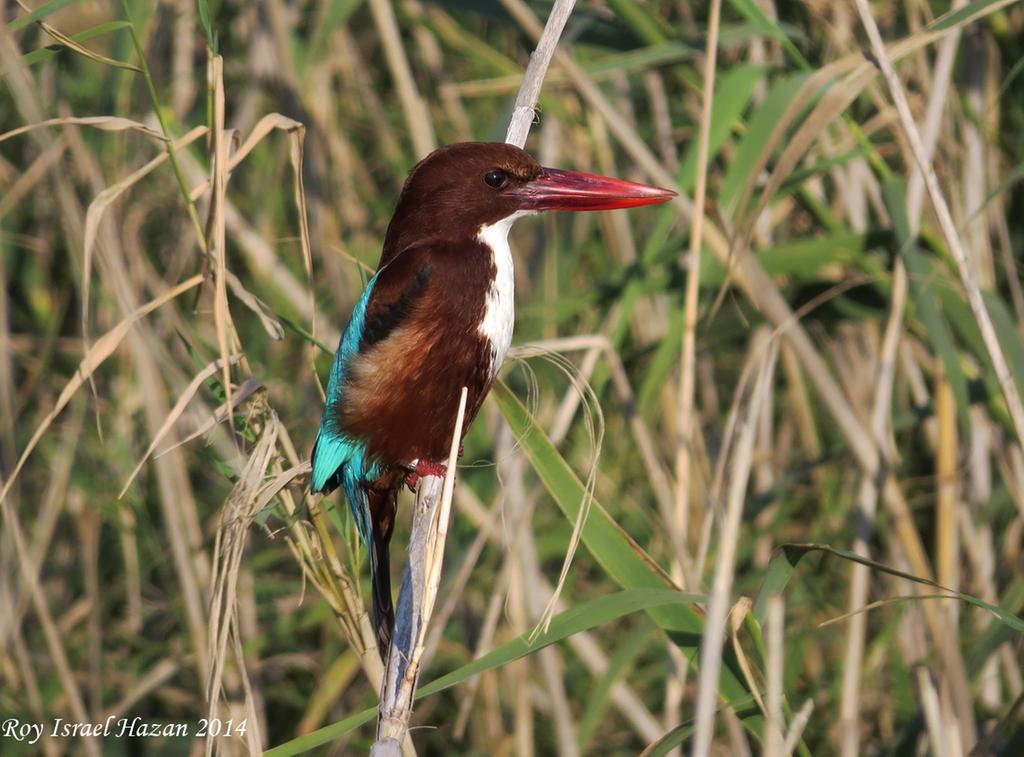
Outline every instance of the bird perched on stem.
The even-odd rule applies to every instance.
[[[436,150],[411,169],[388,227],[378,268],[362,295],[341,338],[329,376],[325,405],[312,456],[311,491],[327,494],[339,486],[344,489],[360,536],[368,550],[372,585],[373,622],[382,659],[386,656],[395,619],[390,581],[389,548],[400,487],[428,475],[443,475],[462,387],[468,388],[464,433],[477,413],[510,346],[514,321],[514,267],[506,235],[515,219],[546,210],[603,210],[661,203],[675,195],[671,191],[611,178],[543,167],[519,147],[500,143],[458,143]]]

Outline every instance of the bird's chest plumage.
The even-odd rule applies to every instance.
[[[441,248],[415,264],[416,271],[429,270],[428,280],[401,322],[386,337],[366,347],[351,364],[338,423],[347,434],[366,440],[370,454],[389,465],[405,465],[415,459],[443,460],[451,443],[461,387],[469,389],[465,429],[478,411],[504,359],[511,342],[514,320],[514,272],[507,237],[510,219],[481,229],[476,238]]]
[[[491,348],[491,363],[489,371],[492,380],[501,366],[511,342],[515,319],[514,306],[514,266],[508,239],[509,228],[519,214],[518,213],[496,223],[482,227],[477,238],[488,249],[493,267],[493,276],[486,293],[483,313],[478,332],[487,339]]]

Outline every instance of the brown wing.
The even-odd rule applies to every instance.
[[[366,307],[365,326],[358,353],[349,364],[338,420],[345,433],[367,442],[369,454],[388,465],[407,465],[414,459],[442,460],[450,444],[460,389],[466,385],[470,392],[466,422],[467,428],[489,386],[490,346],[479,330],[485,299],[494,272],[489,250],[472,240],[465,244],[439,244],[406,250],[381,269]]]
[[[367,305],[363,331],[360,340],[360,351],[364,350],[385,340],[409,319],[417,305],[424,298],[433,277],[433,267],[424,251],[412,248],[379,271]]]

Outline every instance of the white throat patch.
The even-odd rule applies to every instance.
[[[514,324],[514,267],[507,236],[514,221],[523,216],[532,214],[532,211],[518,211],[492,224],[481,226],[476,238],[490,249],[495,268],[495,276],[486,295],[484,316],[478,331],[489,340],[491,347],[491,364],[489,373],[492,380],[500,368],[511,343]]]

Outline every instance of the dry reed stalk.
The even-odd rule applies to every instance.
[[[1011,295],[1011,300],[1017,320],[1018,334],[1024,330],[1024,288],[1020,280],[1018,265],[1014,257],[1007,214],[1000,214],[996,217],[995,224],[999,243],[1001,260],[1005,274],[1005,280]]]
[[[504,499],[504,508],[508,514],[505,526],[504,565],[508,566],[508,587],[506,609],[506,620],[512,634],[525,634],[531,622],[529,610],[531,599],[529,595],[533,588],[525,565],[529,539],[531,503],[524,480],[525,462],[522,456],[509,455],[516,442],[510,429],[503,425],[496,445],[497,471]],[[535,660],[524,658],[515,661],[502,673],[510,683],[512,690],[507,697],[514,701],[513,730],[516,754],[525,757],[533,757],[536,752],[536,722],[532,692],[538,688],[531,681],[531,671]]]
[[[735,558],[748,479],[751,469],[757,419],[762,405],[767,402],[777,350],[775,340],[760,338],[754,348],[760,353],[760,365],[755,385],[751,393],[743,420],[739,425],[736,449],[732,456],[730,482],[715,564],[715,571],[705,621],[705,628],[700,648],[699,677],[695,715],[695,729],[691,754],[695,757],[707,757],[711,749],[718,696],[718,688],[725,628],[735,567]]]
[[[69,508],[69,512],[76,520],[76,528],[81,550],[80,563],[83,580],[84,597],[89,606],[89,611],[86,623],[86,647],[89,657],[87,670],[88,704],[90,712],[97,712],[102,708],[103,690],[102,668],[103,654],[103,621],[99,569],[100,547],[100,533],[102,526],[102,517],[99,510],[87,507],[83,501],[77,500],[75,508]]]
[[[485,609],[472,659],[478,659],[492,649],[499,620],[507,598],[511,564],[505,560],[492,585],[492,592]],[[479,687],[484,677],[476,675],[466,683],[461,697],[458,711],[452,731],[455,741],[463,741]],[[481,527],[479,533],[496,545],[501,546],[501,538],[499,534],[489,532],[489,528],[493,528],[497,525],[488,520],[487,526]],[[497,512],[504,499],[498,498],[493,513]]]
[[[958,463],[960,452],[958,436],[956,403],[950,383],[940,362],[936,372],[935,410],[939,429],[938,446],[936,450],[936,480],[935,547],[936,579],[942,586],[956,591],[960,591],[960,559],[958,518],[957,513],[960,501]],[[959,603],[954,600],[945,604],[952,622],[948,630],[956,640],[959,636],[956,632]]]
[[[744,354],[744,362],[733,395],[721,435],[721,443],[718,453],[714,473],[709,486],[708,499],[710,503],[709,512],[712,508],[720,510],[725,497],[725,488],[728,482],[726,472],[733,455],[732,448],[738,436],[737,428],[741,422],[744,407],[743,402],[748,395],[748,388],[751,382],[755,380],[762,361],[762,355],[755,346],[765,340],[771,339],[769,330],[764,326],[760,326],[748,341],[751,346]],[[703,576],[705,572],[705,565],[709,551],[714,525],[718,520],[714,517],[704,517],[700,538],[694,565],[694,575]]]
[[[615,681],[609,693],[609,698],[637,734],[647,743],[654,742],[663,735],[666,729],[649,710],[635,691],[622,681]],[[494,584],[494,592],[485,614],[474,659],[490,650],[490,640],[494,634],[502,607],[510,567],[507,561]],[[609,661],[592,633],[583,631],[570,637],[567,642],[595,679],[600,679],[607,671]],[[462,488],[456,499],[466,515],[492,545],[505,550],[504,531],[499,531],[490,516],[480,507],[473,505],[472,493]],[[463,699],[455,730],[456,738],[461,738],[472,702],[472,695],[481,681],[478,676],[468,683],[470,694]],[[553,596],[555,587],[541,578],[536,586],[540,596]],[[563,601],[559,599],[554,609],[560,613],[568,608]],[[554,439],[554,433],[549,431],[549,437]]]
[[[660,459],[654,437],[646,422],[636,408],[635,396],[621,357],[608,337],[602,333],[532,341],[512,348],[508,356],[513,359],[527,359],[556,352],[560,354],[587,349],[571,387],[563,398],[549,432],[549,439],[557,446],[568,432],[577,409],[586,397],[586,387],[599,359],[603,354],[610,374],[612,385],[627,414],[631,431],[663,519],[670,519],[672,511],[672,488],[668,473]],[[692,559],[685,544],[675,537],[679,534],[672,529],[668,535],[676,559],[683,566],[685,571],[692,572]],[[688,581],[693,579],[689,572]],[[608,320],[614,322],[614,316]]]
[[[187,628],[195,650],[193,661],[200,676],[205,675],[207,660],[204,631],[205,621],[202,592],[205,586],[207,571],[194,499],[181,455],[172,453],[159,460],[155,466],[160,508],[172,553],[175,573],[180,584]],[[160,423],[165,404],[163,377],[156,364],[156,356],[161,350],[159,342],[140,315],[148,313],[148,306],[138,307],[136,293],[138,286],[128,277],[132,267],[128,265],[112,225],[109,221],[101,225],[99,237],[99,268],[108,282],[120,310],[127,320],[120,322],[127,332],[117,337],[127,339],[131,359],[139,379],[147,388],[142,405],[146,423],[153,432]],[[57,175],[58,195],[65,220],[76,247],[84,246],[83,214],[68,178],[63,172]],[[104,183],[103,177],[91,153],[73,127],[65,131],[81,179],[88,183],[94,193],[100,193]],[[92,350],[116,349],[116,345],[106,344],[104,340],[115,334],[111,331],[93,345]],[[173,162],[171,143],[167,142],[167,148]],[[88,354],[82,363],[90,362]]]
[[[232,321],[227,296],[227,266],[226,235],[224,212],[228,174],[227,164],[230,144],[224,133],[225,103],[223,76],[223,59],[219,55],[210,57],[208,86],[213,102],[213,120],[210,139],[212,196],[206,230],[207,248],[213,257],[214,283],[214,320],[221,365],[221,381],[229,407],[232,397],[230,354],[239,350],[239,346]],[[233,414],[229,419],[233,429]]]
[[[297,734],[304,735],[315,730],[323,721],[332,706],[342,697],[359,675],[360,669],[358,657],[350,650],[339,655],[329,666],[309,698],[309,702],[296,729]]]
[[[91,722],[83,698],[65,651],[65,643],[51,613],[39,576],[39,567],[33,563],[28,553],[28,547],[11,498],[5,496],[0,499],[0,503],[5,529],[13,545],[18,568],[23,580],[27,581],[26,592],[30,597],[45,640],[48,652],[54,665],[71,713],[80,722]],[[87,739],[83,745],[85,752],[98,757],[100,753],[97,743]]]
[[[671,570],[672,579],[684,588],[697,589],[693,582],[701,580],[699,575],[687,575],[689,566],[686,551],[690,526],[690,494],[693,487],[691,444],[698,431],[694,418],[694,393],[696,370],[696,334],[699,300],[700,260],[704,234],[704,210],[706,197],[710,130],[714,98],[714,84],[717,67],[718,34],[721,6],[720,0],[711,0],[709,11],[706,52],[704,57],[703,86],[699,127],[696,177],[690,233],[690,244],[684,267],[688,272],[685,292],[684,329],[681,347],[674,471],[674,504],[668,518],[663,518],[677,554]],[[678,666],[677,672],[666,679],[666,703],[667,725],[674,728],[681,720],[680,707],[688,666]]]
[[[873,432],[880,446],[890,444],[888,434],[889,412],[895,375],[895,360],[899,344],[907,292],[907,278],[904,266],[898,262],[895,267],[890,316],[882,341],[871,420]],[[858,612],[850,621],[840,699],[840,747],[845,757],[854,757],[859,751],[860,678],[866,628],[866,616]],[[858,554],[868,558],[873,522],[877,507],[880,482],[864,474],[860,485],[853,550]],[[850,589],[849,610],[853,612],[865,604],[868,594],[869,569],[860,563],[852,566]]]
[[[334,547],[332,536],[323,512],[316,501],[307,500],[306,504],[317,538],[313,540],[301,527],[292,529],[293,548],[301,559],[304,571],[321,592],[330,605],[349,645],[355,652],[371,685],[379,687],[383,676],[383,667],[377,649],[372,625],[358,592],[358,586],[342,565]]]
[[[54,126],[77,125],[88,126],[107,131],[113,131],[134,130],[156,139],[164,142],[168,141],[160,132],[153,129],[140,122],[125,118],[112,116],[102,116],[80,117],[67,116],[48,119],[36,123],[28,124],[0,134],[0,142],[36,129]]]
[[[505,425],[497,452],[500,478],[504,495],[507,535],[506,562],[511,565],[511,593],[513,600],[512,633],[525,633],[531,624],[538,629],[555,609],[552,601],[545,602],[542,589],[544,582],[530,521],[537,495],[528,492],[525,481],[527,466],[524,455],[512,455],[517,441]],[[524,702],[535,700],[530,694],[529,669],[537,666],[548,696],[547,707],[534,705],[537,709],[545,711],[554,726],[558,754],[573,757],[578,754],[576,731],[560,672],[564,667],[557,648],[549,646],[538,651],[536,659],[521,660],[521,676],[517,684],[523,688],[519,695]],[[531,724],[522,731],[533,730],[532,710],[523,709],[523,719],[530,718]]]
[[[922,666],[917,669],[918,693],[932,750],[932,754],[936,757],[952,757],[945,735],[944,730],[939,696],[930,674],[926,667]]]
[[[535,118],[537,104],[547,71],[565,25],[574,7],[575,0],[556,0],[530,59],[517,95],[505,142],[520,147],[524,146]],[[504,1],[510,12],[514,12]]]
[[[160,505],[172,551],[174,568],[180,583],[187,624],[195,652],[193,660],[200,676],[205,676],[209,666],[204,631],[206,623],[203,597],[208,577],[208,568],[201,544],[201,535],[195,503],[182,458],[172,447],[171,452],[159,460],[155,466]],[[95,214],[86,214],[82,244],[96,244],[99,264],[124,313],[136,312],[135,282],[128,279],[130,269],[109,218],[101,222],[99,215],[115,196],[102,193],[103,179],[76,131],[68,131],[72,152],[98,196],[90,208]],[[142,403],[147,425],[154,434],[162,423],[166,405],[162,373],[157,365],[157,356],[161,351],[160,342],[142,322],[126,335],[139,380],[147,389]],[[138,171],[110,189],[115,194],[140,177]],[[168,156],[174,162],[171,143],[167,142]],[[99,349],[102,340],[93,345],[92,350]]]
[[[484,528],[477,532],[473,541],[465,552],[458,572],[449,582],[449,590],[446,598],[435,618],[434,626],[429,635],[426,644],[426,657],[432,658],[441,642],[449,620],[463,599],[465,590],[488,541],[488,533]],[[501,500],[498,499],[490,515],[490,522],[492,526],[498,523],[501,514],[500,510]]]
[[[161,517],[171,549],[175,573],[180,584],[188,631],[194,654],[192,661],[201,680],[205,679],[210,662],[206,639],[207,620],[206,607],[209,572],[208,556],[204,548],[197,504],[191,488],[181,450],[171,450],[154,462]],[[155,336],[147,338],[136,330],[129,344],[140,384],[146,388],[142,407],[148,433],[154,434],[162,422],[168,403],[161,371],[154,356],[150,342]]]
[[[430,112],[418,91],[402,41],[391,3],[386,0],[370,0],[370,7],[404,114],[408,130],[412,138],[417,159],[423,158],[436,147],[436,140],[430,118]]]
[[[990,184],[988,178],[991,168],[988,144],[999,134],[999,108],[990,106],[999,99],[990,88],[986,93],[986,80],[990,79],[992,48],[983,32],[975,25],[968,27],[964,36],[964,55],[962,59],[962,75],[958,83],[965,110],[979,116],[962,118],[958,124],[963,145],[963,159],[961,165],[961,179],[958,185],[962,218],[960,233],[964,236],[971,269],[984,289],[992,292],[996,285],[995,267],[989,222],[990,210],[988,193]]]
[[[783,598],[779,595],[772,595],[768,601],[768,609],[766,635],[767,656],[766,713],[764,744],[764,757],[779,757],[783,747],[785,725],[782,706],[784,696],[783,689],[784,657],[784,618],[785,606]]]
[[[922,140],[928,164],[932,160],[941,130],[941,119],[945,106],[955,58],[961,35],[957,28],[941,42],[936,59],[935,68],[929,89],[931,93],[926,110],[922,135]],[[907,196],[907,211],[912,236],[916,235],[920,222],[920,216],[925,190],[924,175],[919,164],[914,163],[908,185]],[[966,5],[966,0],[954,0],[950,10],[956,10]]]
[[[195,15],[196,5],[186,0],[177,0],[171,4],[174,9],[172,62],[171,63],[171,110],[178,121],[183,122],[196,96],[197,88],[192,74],[196,45],[196,20]]]
[[[29,551],[29,560],[41,570],[52,546],[59,518],[69,494],[69,485],[77,447],[81,440],[85,407],[84,402],[78,401],[72,407],[70,416],[61,428],[62,442],[50,471],[51,478],[37,513],[32,541]],[[4,648],[10,635],[18,631],[31,602],[31,597],[27,592],[21,591],[16,605],[0,615],[0,648]],[[11,586],[9,591],[18,587]],[[17,502],[12,492],[11,497]]]
[[[184,412],[187,406],[205,382],[215,373],[222,370],[221,360],[212,362],[197,374],[181,394],[147,448],[128,477],[118,496],[119,499],[123,497],[145,463],[155,452],[157,448]],[[242,357],[238,352],[229,356],[229,361],[236,363]],[[184,440],[178,444],[183,444],[189,440]],[[230,405],[225,401],[225,408]]]
[[[900,342],[903,313],[907,292],[907,273],[901,257],[894,262],[890,315],[883,340],[872,415],[871,429],[879,445],[890,444],[889,409],[894,384],[896,355]],[[840,701],[840,748],[844,757],[854,757],[859,751],[860,672],[866,628],[866,617],[859,613],[852,617],[849,626]],[[959,30],[955,30],[940,43],[923,126],[923,143],[929,162],[937,145],[954,59],[960,36]],[[869,543],[878,495],[878,483],[865,475],[861,485],[857,531],[853,546],[855,552],[869,557]],[[907,192],[907,212],[911,238],[916,237],[919,228],[924,189],[924,179],[920,166],[914,164]],[[865,564],[854,564],[852,568],[849,608],[852,612],[867,602],[869,570]],[[953,10],[965,5],[965,0],[954,0]]]
[[[1024,443],[1024,406],[982,297],[980,286],[953,220],[933,167],[914,121],[902,84],[897,75],[866,0],[856,0],[858,11],[871,43],[877,63],[885,79],[898,112],[903,131],[910,144],[916,162],[921,172],[941,229],[955,263],[973,315],[992,363],[1010,415],[1018,440]]]
[[[4,500],[25,463],[50,425],[66,406],[72,397],[83,384],[120,345],[135,323],[164,304],[199,285],[204,278],[200,275],[196,275],[172,288],[160,296],[140,307],[126,317],[94,343],[88,355],[83,358],[76,372],[68,381],[61,392],[54,406],[37,428],[23,450],[14,468],[0,490],[0,501]]]
[[[12,180],[6,182],[6,191],[0,198],[0,217],[6,216],[30,191],[34,189],[47,173],[62,157],[67,147],[67,140],[61,135],[42,151],[25,170]],[[8,386],[13,386],[13,382],[9,382]]]
[[[413,19],[413,34],[420,58],[437,81],[437,90],[445,114],[449,119],[460,141],[470,141],[473,137],[472,121],[467,113],[451,79],[452,72],[447,69],[441,47],[431,30],[423,22],[426,14],[423,4],[416,0],[405,0],[403,7]]]
[[[139,676],[132,687],[119,701],[103,710],[99,720],[105,720],[109,717],[119,718],[125,715],[137,703],[162,686],[181,670],[183,660],[170,657],[161,660],[145,671]]]
[[[38,681],[34,671],[30,654],[20,628],[15,628],[10,640],[4,647],[8,654],[8,664],[5,671],[10,676],[10,662],[16,665],[19,683],[23,684],[24,698],[28,710],[40,723],[46,718]],[[12,601],[6,580],[0,579],[0,607],[9,612]],[[60,753],[57,745],[45,739],[42,744],[44,754],[48,757],[52,757]]]
[[[666,90],[663,76],[659,71],[651,69],[644,74],[644,83],[651,109],[655,128],[658,147],[661,153],[662,162],[674,170],[678,167],[678,154],[672,132],[672,123],[668,96]]]
[[[214,546],[208,633],[208,647],[211,653],[211,666],[205,683],[208,719],[213,720],[219,717],[221,697],[225,694],[223,683],[230,649],[237,671],[246,693],[244,714],[248,727],[245,734],[245,743],[250,754],[261,751],[259,719],[253,705],[249,679],[242,650],[237,598],[242,559],[249,530],[260,510],[261,485],[273,458],[281,425],[275,413],[268,408],[263,408],[263,426],[259,438],[221,510]],[[205,742],[206,756],[210,757],[221,741],[210,732]],[[232,718],[237,718],[236,706],[229,701]]]
[[[688,271],[684,309],[684,331],[681,349],[681,362],[679,392],[679,407],[675,464],[675,504],[673,521],[665,524],[669,529],[677,532],[682,540],[686,540],[688,530],[691,456],[689,440],[693,427],[696,328],[699,299],[700,257],[703,238],[705,197],[707,184],[707,168],[717,55],[718,30],[721,5],[720,0],[712,0],[709,15],[707,48],[703,76],[703,92],[698,147],[696,182],[691,219],[690,246],[684,266]],[[675,580],[682,580],[682,565],[674,567]]]
[[[913,119],[902,84],[898,77],[866,0],[856,0],[858,12],[870,40],[877,64],[882,72],[898,112],[903,133],[910,145],[916,164],[921,172],[942,232],[954,260],[973,315],[992,363],[1018,439],[1024,441],[1024,407],[983,300],[978,282],[953,221],[925,146]],[[951,639],[940,630],[935,634],[937,645],[952,678],[963,746],[967,749],[975,734],[974,717],[963,667],[963,660]],[[934,611],[926,607],[931,626],[939,624]]]
[[[397,606],[397,618],[381,689],[376,741],[370,753],[376,757],[388,757],[401,754],[401,745],[408,733],[415,692],[422,666],[427,630],[438,591],[448,528],[458,454],[466,406],[467,389],[463,386],[445,477],[425,476],[419,480],[413,512],[413,523],[408,550],[409,556]]]
[[[275,251],[249,223],[226,196],[223,201],[224,222],[226,230],[232,235],[247,264],[255,274],[268,281],[284,296],[302,318],[311,323],[312,332],[331,342],[336,342],[340,334],[315,308],[308,286],[304,286],[278,257]],[[305,127],[299,122],[277,113],[271,113],[262,117],[237,148],[226,160],[228,175],[271,131],[282,130],[288,135],[290,142],[290,156],[294,174],[300,174],[302,165],[301,141]],[[233,294],[259,317],[272,337],[279,333],[280,329],[259,300],[245,290],[237,276],[229,268],[226,272],[226,281]],[[195,201],[211,190],[211,179],[188,152],[182,152],[178,157],[184,174],[192,184],[189,194],[190,201]],[[308,267],[308,225],[300,218],[300,238],[305,263]],[[176,143],[180,146],[206,133],[205,127],[197,127]],[[162,154],[145,166],[150,170],[167,158]],[[300,194],[295,199],[297,208],[305,208],[305,203]],[[295,192],[303,191],[301,181],[294,178]],[[132,177],[141,179],[140,170]]]

